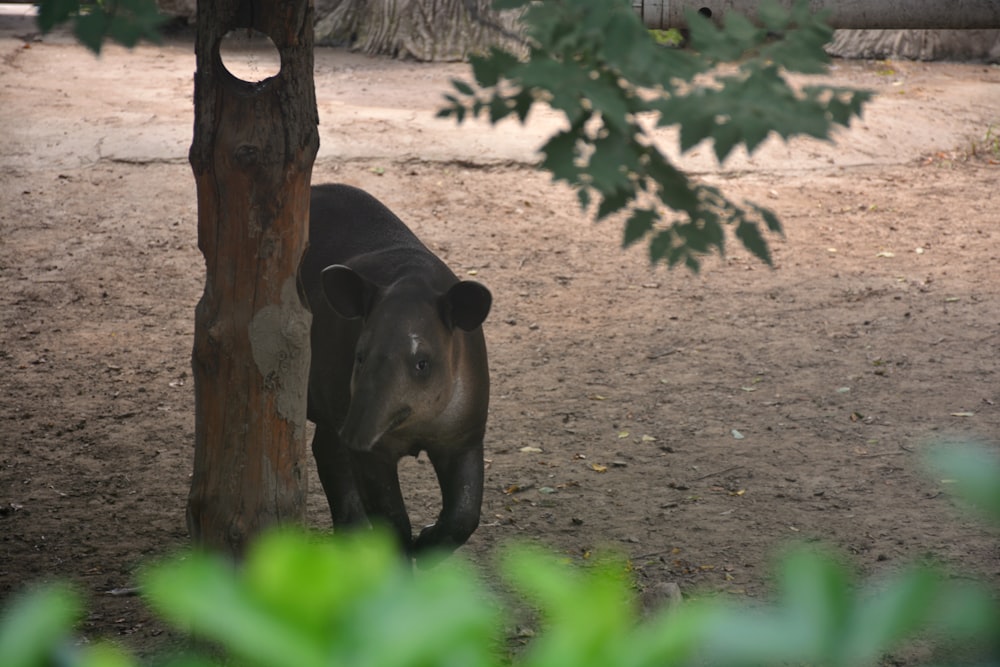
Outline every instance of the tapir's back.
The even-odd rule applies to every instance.
[[[446,269],[396,215],[371,195],[355,187],[339,184],[325,184],[312,187],[309,247],[303,261],[302,275],[307,285],[314,282],[324,268],[333,264],[345,264],[366,274],[373,270],[377,275],[365,275],[374,282],[384,284],[393,280],[396,273],[416,264],[425,270],[430,263],[437,270]],[[367,262],[363,259],[374,254],[379,256]]]

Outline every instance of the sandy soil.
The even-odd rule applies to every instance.
[[[794,540],[825,540],[865,576],[889,573],[916,559],[940,560],[956,574],[1000,584],[997,532],[959,511],[944,485],[924,470],[921,457],[930,442],[969,437],[995,443],[1000,427],[1000,206],[998,157],[985,138],[1000,122],[1000,69],[983,65],[836,62],[833,81],[879,91],[864,118],[832,144],[812,141],[774,142],[719,167],[704,146],[680,162],[703,179],[777,211],[787,236],[771,239],[777,266],[769,270],[732,242],[725,258],[708,258],[700,275],[649,267],[640,249],[620,251],[620,225],[590,223],[575,207],[573,195],[534,169],[534,149],[558,120],[540,113],[526,127],[455,126],[432,117],[450,77],[466,75],[462,65],[416,65],[322,49],[316,66],[322,145],[313,180],[358,184],[384,200],[461,274],[473,274],[492,289],[496,305],[486,325],[494,386],[482,526],[462,552],[490,574],[498,543],[529,537],[581,561],[593,550],[611,545],[631,558],[640,590],[675,581],[685,593],[763,599],[772,591],[769,563],[779,549]],[[194,185],[186,159],[192,124],[193,47],[187,39],[128,52],[112,46],[97,60],[63,35],[38,39],[30,22],[8,7],[0,17],[0,600],[36,580],[71,579],[90,597],[82,636],[110,638],[146,655],[176,640],[135,598],[107,594],[130,584],[140,563],[187,544],[184,514],[193,448],[193,398],[189,366],[194,310],[203,282],[203,261],[197,249]],[[421,458],[401,465],[415,526],[432,520],[439,502],[430,468]],[[325,501],[313,471],[308,525],[328,529]],[[886,660],[907,662],[931,656],[920,644]]]

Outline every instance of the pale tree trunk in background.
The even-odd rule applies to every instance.
[[[521,48],[517,40],[505,38],[503,33],[486,27],[483,22],[496,24],[509,33],[522,34],[518,12],[496,13],[489,11],[490,0],[316,0],[316,44],[347,46],[372,54],[385,54],[422,60],[458,60],[496,44],[516,51]],[[1000,30],[837,30],[828,50],[834,56],[847,58],[907,58],[911,59],[1000,62]],[[156,0],[161,10],[172,15],[194,18],[195,0]],[[476,9],[479,21],[467,10],[470,5]]]
[[[316,12],[322,17],[316,25],[316,40],[318,44],[345,45],[369,54],[381,54],[426,61],[462,60],[471,53],[484,52],[493,44],[516,51],[519,46],[516,36],[520,34],[519,12],[495,12],[490,9],[491,0],[319,0]]]
[[[829,53],[837,57],[870,59],[877,58],[905,58],[917,60],[936,60],[1000,62],[1000,30],[837,30],[834,39],[826,48]]]

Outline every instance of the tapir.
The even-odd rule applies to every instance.
[[[377,523],[389,525],[407,554],[418,558],[432,550],[446,554],[465,543],[479,525],[484,476],[483,448],[490,389],[486,347],[482,327],[493,300],[488,289],[475,281],[461,280],[391,211],[370,194],[348,185],[321,185],[312,187],[309,244],[300,268],[301,282],[313,315],[307,416],[316,426],[312,449],[336,530]],[[396,471],[401,457],[426,452],[435,472],[443,503],[435,524],[424,527],[414,539]]]

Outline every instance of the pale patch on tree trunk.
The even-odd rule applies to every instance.
[[[521,46],[516,36],[523,33],[519,22],[520,12],[495,12],[490,9],[491,0],[328,0],[316,3],[320,18],[316,25],[316,40],[319,44],[346,45],[368,54],[382,54],[425,61],[452,61],[465,59],[470,54],[484,52],[493,44],[517,51]]]

